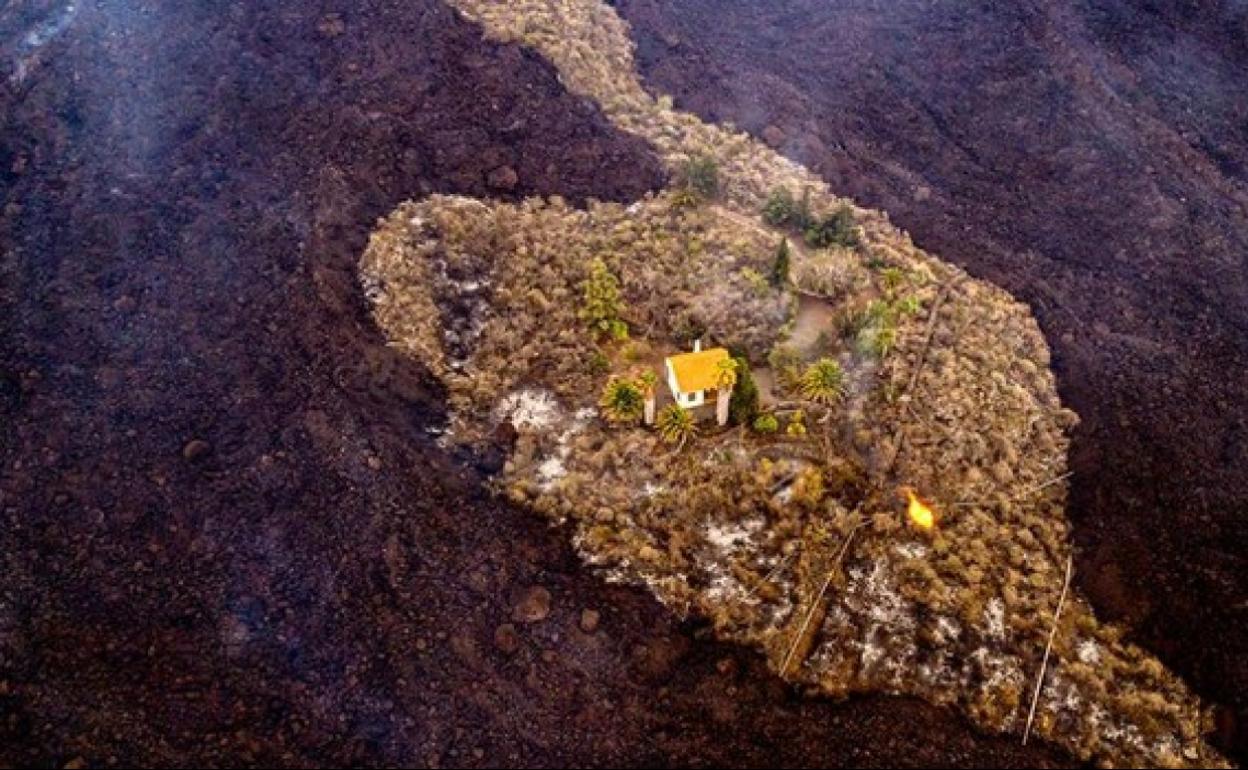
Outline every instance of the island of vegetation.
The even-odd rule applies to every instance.
[[[469,447],[502,446],[507,454],[493,481],[498,493],[566,527],[582,557],[612,579],[646,586],[676,613],[705,616],[722,638],[758,647],[781,677],[813,692],[836,697],[871,691],[905,693],[957,707],[984,730],[1035,734],[1087,760],[1116,765],[1207,765],[1225,762],[1204,742],[1209,716],[1181,681],[1111,625],[1100,623],[1069,584],[1067,433],[1078,419],[1058,400],[1047,346],[1026,305],[918,248],[882,214],[837,197],[804,169],[740,133],[707,124],[644,91],[637,78],[626,28],[610,7],[596,0],[564,3],[453,1],[495,38],[528,44],[551,60],[570,89],[596,100],[614,123],[653,142],[672,172],[669,188],[628,205],[593,202],[578,209],[557,198],[506,202],[440,195],[406,203],[380,223],[361,262],[361,279],[380,328],[446,388],[449,418],[441,441]],[[672,365],[700,350],[697,399],[684,399]]]

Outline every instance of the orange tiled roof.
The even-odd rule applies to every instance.
[[[675,375],[677,385],[681,392],[688,393],[717,387],[719,372],[719,362],[729,359],[729,352],[723,348],[713,348],[705,350],[669,356],[667,360]]]

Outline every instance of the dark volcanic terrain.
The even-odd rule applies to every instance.
[[[1248,761],[1248,340],[1248,7],[1242,2],[954,3],[799,0],[782,2],[621,0],[617,8],[632,24],[647,85],[710,121],[732,121],[823,175],[835,190],[887,211],[922,246],[1004,287],[1032,305],[1052,346],[1062,397],[1083,417],[1071,455],[1077,581],[1102,616],[1125,621],[1135,638],[1186,677],[1206,697],[1227,707],[1218,714],[1219,745]]]
[[[537,193],[630,200],[663,183],[661,167],[644,144],[614,132],[593,106],[566,93],[544,61],[515,47],[494,46],[435,1],[251,3],[16,0],[0,10],[0,679],[0,766],[121,765],[741,765],[1008,766],[1065,763],[1043,747],[977,736],[948,712],[903,699],[867,698],[840,705],[804,700],[767,675],[756,658],[706,641],[698,628],[678,625],[644,594],[600,583],[536,517],[490,500],[480,489],[479,458],[445,458],[428,431],[440,423],[440,396],[414,367],[387,350],[368,320],[354,269],[374,221],[403,199],[435,191],[514,197]]]

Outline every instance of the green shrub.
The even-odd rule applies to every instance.
[[[793,221],[797,212],[797,204],[790,191],[786,188],[777,188],[770,193],[764,206],[762,214],[764,221],[768,224],[776,227],[787,225]]]
[[[621,355],[624,360],[632,363],[636,363],[649,357],[652,352],[651,346],[643,340],[633,340],[626,343],[621,350]]]
[[[804,236],[808,245],[815,248],[825,248],[832,245],[838,245],[848,247],[856,247],[860,241],[858,229],[853,216],[852,210],[846,205],[842,205],[837,211],[823,219],[809,224],[804,231]]]
[[[790,278],[790,273],[791,257],[789,245],[787,239],[782,239],[777,250],[770,277],[771,285],[778,288],[788,285]]]
[[[779,422],[776,416],[770,413],[764,413],[756,416],[751,426],[755,432],[762,434],[773,434],[777,432],[779,428]]]
[[[805,436],[808,432],[805,423],[805,416],[803,410],[796,410],[790,417],[786,429],[786,434],[795,437]]]
[[[850,306],[846,308],[838,314],[836,321],[838,330],[842,339],[851,340],[857,338],[860,333],[871,321],[867,308]]]
[[[670,198],[672,208],[677,210],[682,209],[691,208],[697,205],[698,201],[698,197],[692,190],[685,188],[674,190]]]
[[[803,193],[792,218],[792,223],[799,231],[803,232],[815,222],[811,206],[810,196],[810,192],[809,188],[804,188]]]
[[[800,373],[801,359],[798,353],[791,345],[779,344],[772,348],[768,356],[768,364],[773,371],[778,383],[786,387],[792,386],[796,381]]]
[[[705,321],[693,310],[684,310],[679,313],[673,325],[673,336],[676,342],[683,348],[688,348],[694,341],[705,337],[708,330]]]
[[[860,353],[879,359],[888,355],[896,344],[896,330],[895,321],[888,317],[883,317],[863,328],[859,333],[856,340],[856,344]]]
[[[901,268],[895,267],[886,267],[880,273],[880,281],[883,291],[890,296],[901,286],[905,278],[905,273]]]
[[[682,448],[685,442],[697,435],[697,426],[691,413],[675,402],[665,407],[657,417],[656,427],[661,438],[665,443],[674,444]]]
[[[619,280],[600,257],[591,262],[589,275],[582,285],[583,299],[580,316],[595,334],[617,340],[628,339],[628,325],[620,317],[625,307],[621,297]]]
[[[913,315],[921,309],[922,304],[918,297],[911,295],[900,299],[896,304],[897,309],[901,314],[908,315]]]
[[[757,384],[753,377],[748,361],[743,357],[735,357],[736,367],[736,381],[729,404],[729,416],[732,423],[739,425],[747,425],[751,423],[758,412],[759,402],[759,392]]]
[[[740,269],[739,274],[749,286],[753,294],[757,297],[765,297],[770,289],[771,285],[766,277],[753,268],[749,267]]]
[[[613,377],[605,385],[599,404],[605,418],[612,423],[628,423],[637,421],[643,414],[645,397],[641,386],[633,380]]]
[[[595,376],[605,374],[610,371],[611,366],[609,358],[600,349],[594,349],[586,362],[586,369],[590,374]]]
[[[824,357],[811,364],[802,375],[799,384],[799,389],[803,397],[820,404],[829,405],[840,401],[844,393],[844,374],[838,362],[833,359]]]
[[[706,200],[716,198],[719,193],[719,172],[718,163],[711,155],[701,155],[687,161],[683,168],[684,185],[701,199]]]

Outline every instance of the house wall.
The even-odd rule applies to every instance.
[[[697,391],[690,393],[680,392],[673,368],[669,361],[665,361],[665,366],[667,377],[667,382],[674,400],[680,405],[685,408],[694,408],[702,405],[705,401],[705,391]]]
[[[666,372],[669,389],[674,399],[679,403],[683,403],[676,379],[674,370],[669,360],[665,360],[664,364]]]

